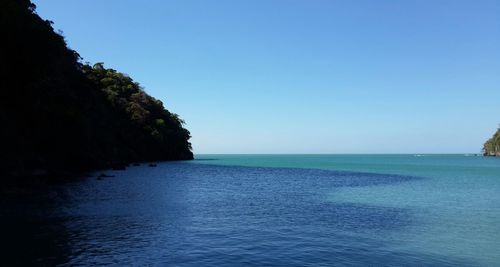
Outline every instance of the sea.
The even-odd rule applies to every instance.
[[[101,170],[63,184],[55,184],[36,192],[22,192],[0,197],[1,266],[91,266],[100,265],[123,266],[500,266],[500,159],[469,154],[445,155],[432,154],[378,155],[196,155],[194,161],[158,162],[155,167],[143,164],[119,171]],[[111,176],[98,178],[102,173]]]

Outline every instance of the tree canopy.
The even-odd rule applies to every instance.
[[[499,127],[496,132],[490,139],[485,142],[483,149],[484,155],[491,156],[500,156],[500,127]]]
[[[2,74],[0,81],[0,124],[3,128],[0,132],[0,143],[2,150],[0,157],[0,173],[11,173],[37,169],[54,170],[82,170],[108,166],[112,162],[192,159],[189,131],[183,127],[183,121],[175,114],[165,109],[162,102],[148,95],[139,85],[126,75],[112,69],[107,69],[101,62],[91,66],[81,63],[79,54],[67,47],[64,37],[54,31],[51,21],[41,19],[36,13],[36,6],[28,0],[1,0],[0,5],[0,33],[2,37],[0,44],[0,70]]]

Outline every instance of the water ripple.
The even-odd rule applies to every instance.
[[[54,189],[44,203],[37,200],[22,206],[23,212],[15,216],[8,211],[1,227],[20,230],[6,222],[37,220],[36,229],[32,223],[24,223],[22,231],[41,232],[39,226],[55,226],[51,231],[43,230],[46,236],[21,237],[16,234],[9,235],[7,240],[28,244],[33,241],[39,246],[58,249],[45,249],[43,254],[21,259],[13,254],[5,261],[13,263],[37,263],[53,265],[162,265],[185,266],[329,266],[333,265],[354,266],[380,265],[389,266],[432,266],[473,265],[464,259],[399,251],[394,249],[398,234],[414,223],[412,209],[405,209],[326,201],[326,197],[332,189],[343,187],[364,187],[411,182],[422,178],[408,176],[304,169],[239,167],[174,163],[162,163],[156,168],[134,167],[124,172],[112,172],[115,177],[102,180],[89,179]],[[44,210],[40,214],[33,210]]]

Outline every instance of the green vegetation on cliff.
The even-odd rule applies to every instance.
[[[500,156],[500,127],[496,132],[489,140],[485,142],[483,149],[484,155],[487,156]]]
[[[0,46],[0,70],[2,74],[0,81],[0,124],[3,128],[0,132],[0,145],[2,149],[0,157],[0,174],[27,173],[37,170],[52,171],[76,171],[109,166],[117,162],[164,160],[181,160],[193,158],[189,141],[190,133],[183,126],[183,122],[177,115],[166,110],[161,102],[146,94],[137,83],[127,76],[112,69],[107,69],[100,63],[90,66],[80,63],[80,56],[74,51],[68,48],[64,39],[60,34],[55,33],[51,22],[43,20],[36,14],[34,5],[28,0],[1,0],[0,5],[0,32],[2,39]]]

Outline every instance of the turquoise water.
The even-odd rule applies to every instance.
[[[394,251],[415,252],[446,257],[466,259],[475,264],[489,266],[500,266],[500,159],[466,155],[197,155],[195,163],[261,167],[307,168],[388,174],[410,175],[423,178],[401,183],[352,187],[336,187],[319,197],[334,203],[357,204],[409,210],[412,218],[410,224],[401,231],[386,233],[384,244],[389,244]]]
[[[0,225],[2,265],[9,266],[188,266],[463,266],[500,266],[500,159],[458,155],[197,155],[193,162],[159,162],[156,167],[132,166],[123,171],[104,170],[67,184],[54,185],[39,192],[21,194],[15,198],[1,196],[0,201]],[[96,177],[103,172],[109,176],[104,178]]]

